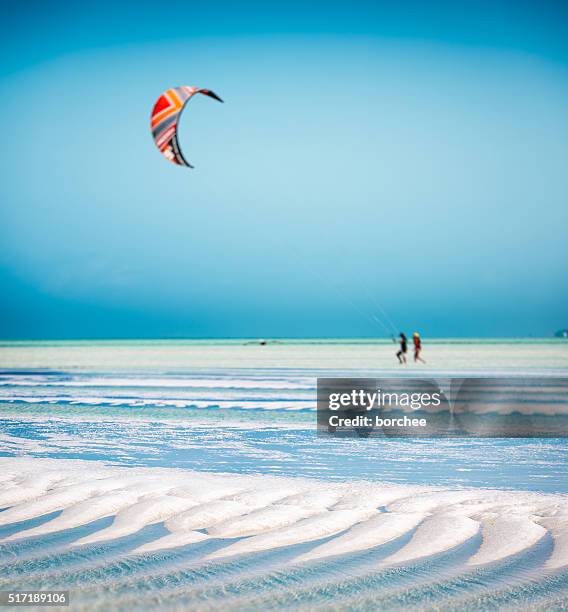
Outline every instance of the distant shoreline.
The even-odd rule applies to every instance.
[[[0,339],[0,346],[50,345],[65,345],[69,346],[90,344],[95,345],[121,344],[130,345],[137,344],[142,345],[149,344],[156,345],[165,344],[192,345],[236,345],[247,344],[251,346],[263,344],[267,346],[281,345],[307,345],[311,344],[324,345],[379,345],[392,344],[397,338],[326,338],[322,337],[306,338],[292,338],[270,337],[265,338],[243,337],[241,338],[134,338],[62,339],[58,338],[44,339]],[[425,335],[423,340],[429,344],[517,344],[521,343],[542,344],[557,344],[568,343],[568,339],[554,336],[544,337],[430,337]]]

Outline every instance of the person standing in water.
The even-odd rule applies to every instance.
[[[413,336],[414,352],[414,360],[415,362],[419,361],[423,363],[427,363],[420,357],[420,354],[422,349],[420,336],[418,332],[414,332]]]
[[[407,363],[406,357],[407,349],[407,338],[404,333],[399,333],[400,341],[400,350],[396,354],[400,364]]]

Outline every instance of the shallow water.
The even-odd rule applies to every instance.
[[[225,424],[221,421],[200,422],[199,410],[187,411],[184,421],[161,419],[157,409],[148,421],[138,420],[131,422],[122,414],[120,419],[113,420],[111,415],[92,415],[92,409],[85,405],[80,422],[68,417],[47,418],[43,410],[35,412],[27,405],[9,406],[9,417],[1,408],[0,455],[8,456],[24,452],[28,456],[107,460],[119,465],[174,467],[200,470],[313,477],[332,480],[364,479],[385,482],[455,485],[565,493],[568,480],[568,443],[562,439],[434,439],[412,440],[378,439],[367,440],[355,439],[317,438],[312,426],[290,425],[270,420],[271,413],[251,427],[250,422]],[[230,418],[230,411],[224,411],[225,417]]]

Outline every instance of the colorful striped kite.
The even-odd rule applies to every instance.
[[[151,126],[153,138],[156,145],[166,158],[172,162],[179,165],[194,168],[184,157],[180,148],[177,133],[178,120],[181,113],[192,96],[197,93],[203,94],[223,102],[215,93],[210,90],[187,86],[173,88],[166,91],[160,96],[154,106],[151,117]]]

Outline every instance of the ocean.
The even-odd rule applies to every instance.
[[[0,566],[0,590],[69,589],[72,609],[306,609],[413,609],[484,610],[512,608],[532,610],[568,609],[568,444],[566,438],[348,439],[316,436],[316,377],[376,377],[537,376],[552,380],[568,377],[568,342],[561,340],[425,340],[423,354],[426,364],[397,365],[395,344],[385,340],[278,340],[262,345],[252,340],[0,342]]]

